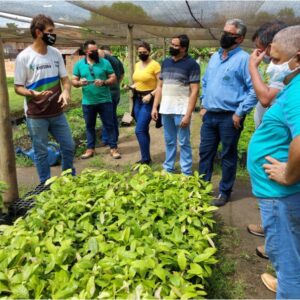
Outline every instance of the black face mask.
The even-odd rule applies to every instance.
[[[142,53],[138,55],[139,59],[142,61],[147,61],[149,57],[149,54]]]
[[[169,50],[169,54],[172,56],[176,56],[180,53],[180,49],[172,47],[170,47]]]
[[[43,33],[43,35],[42,39],[45,43],[47,45],[51,46],[55,44],[56,38],[56,34],[52,33]]]
[[[220,41],[220,44],[223,49],[227,49],[231,47],[236,44],[236,40],[238,37],[234,36],[236,37],[231,36],[227,34],[223,34]]]
[[[97,50],[92,50],[94,51],[90,51],[92,52],[88,54],[89,58],[98,63],[99,61],[99,55]]]

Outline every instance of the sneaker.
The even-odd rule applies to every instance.
[[[277,279],[273,276],[272,275],[267,273],[263,273],[261,276],[261,278],[265,286],[271,291],[275,293],[276,293],[277,287]]]
[[[217,198],[216,198],[212,201],[212,205],[219,207],[223,206],[229,201],[229,197],[223,194],[219,194]]]
[[[110,155],[115,159],[120,159],[121,158],[121,154],[119,153],[117,148],[113,148],[115,149],[110,149]]]
[[[264,230],[261,224],[249,224],[247,227],[247,229],[249,233],[257,236],[261,236],[264,237]]]
[[[265,247],[263,244],[262,246],[258,246],[256,249],[256,254],[260,257],[265,259],[269,259],[269,258],[266,252],[265,251]]]
[[[80,157],[83,159],[87,159],[94,156],[95,154],[95,150],[93,149],[87,149],[85,153]]]

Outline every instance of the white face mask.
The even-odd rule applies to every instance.
[[[283,82],[285,77],[289,75],[300,68],[300,67],[298,67],[293,70],[291,70],[289,66],[289,62],[293,59],[293,56],[290,60],[284,63],[280,64],[275,64],[271,61],[266,71],[266,72],[269,76],[271,81],[276,82]]]

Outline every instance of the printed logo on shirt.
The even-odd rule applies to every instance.
[[[60,61],[56,60],[54,62],[56,68],[59,68],[59,62]]]
[[[32,71],[38,70],[51,69],[51,64],[42,64],[38,65],[30,64],[29,69]]]

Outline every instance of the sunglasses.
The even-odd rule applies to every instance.
[[[93,66],[91,65],[89,65],[89,70],[91,75],[95,78],[94,69],[93,71]]]

